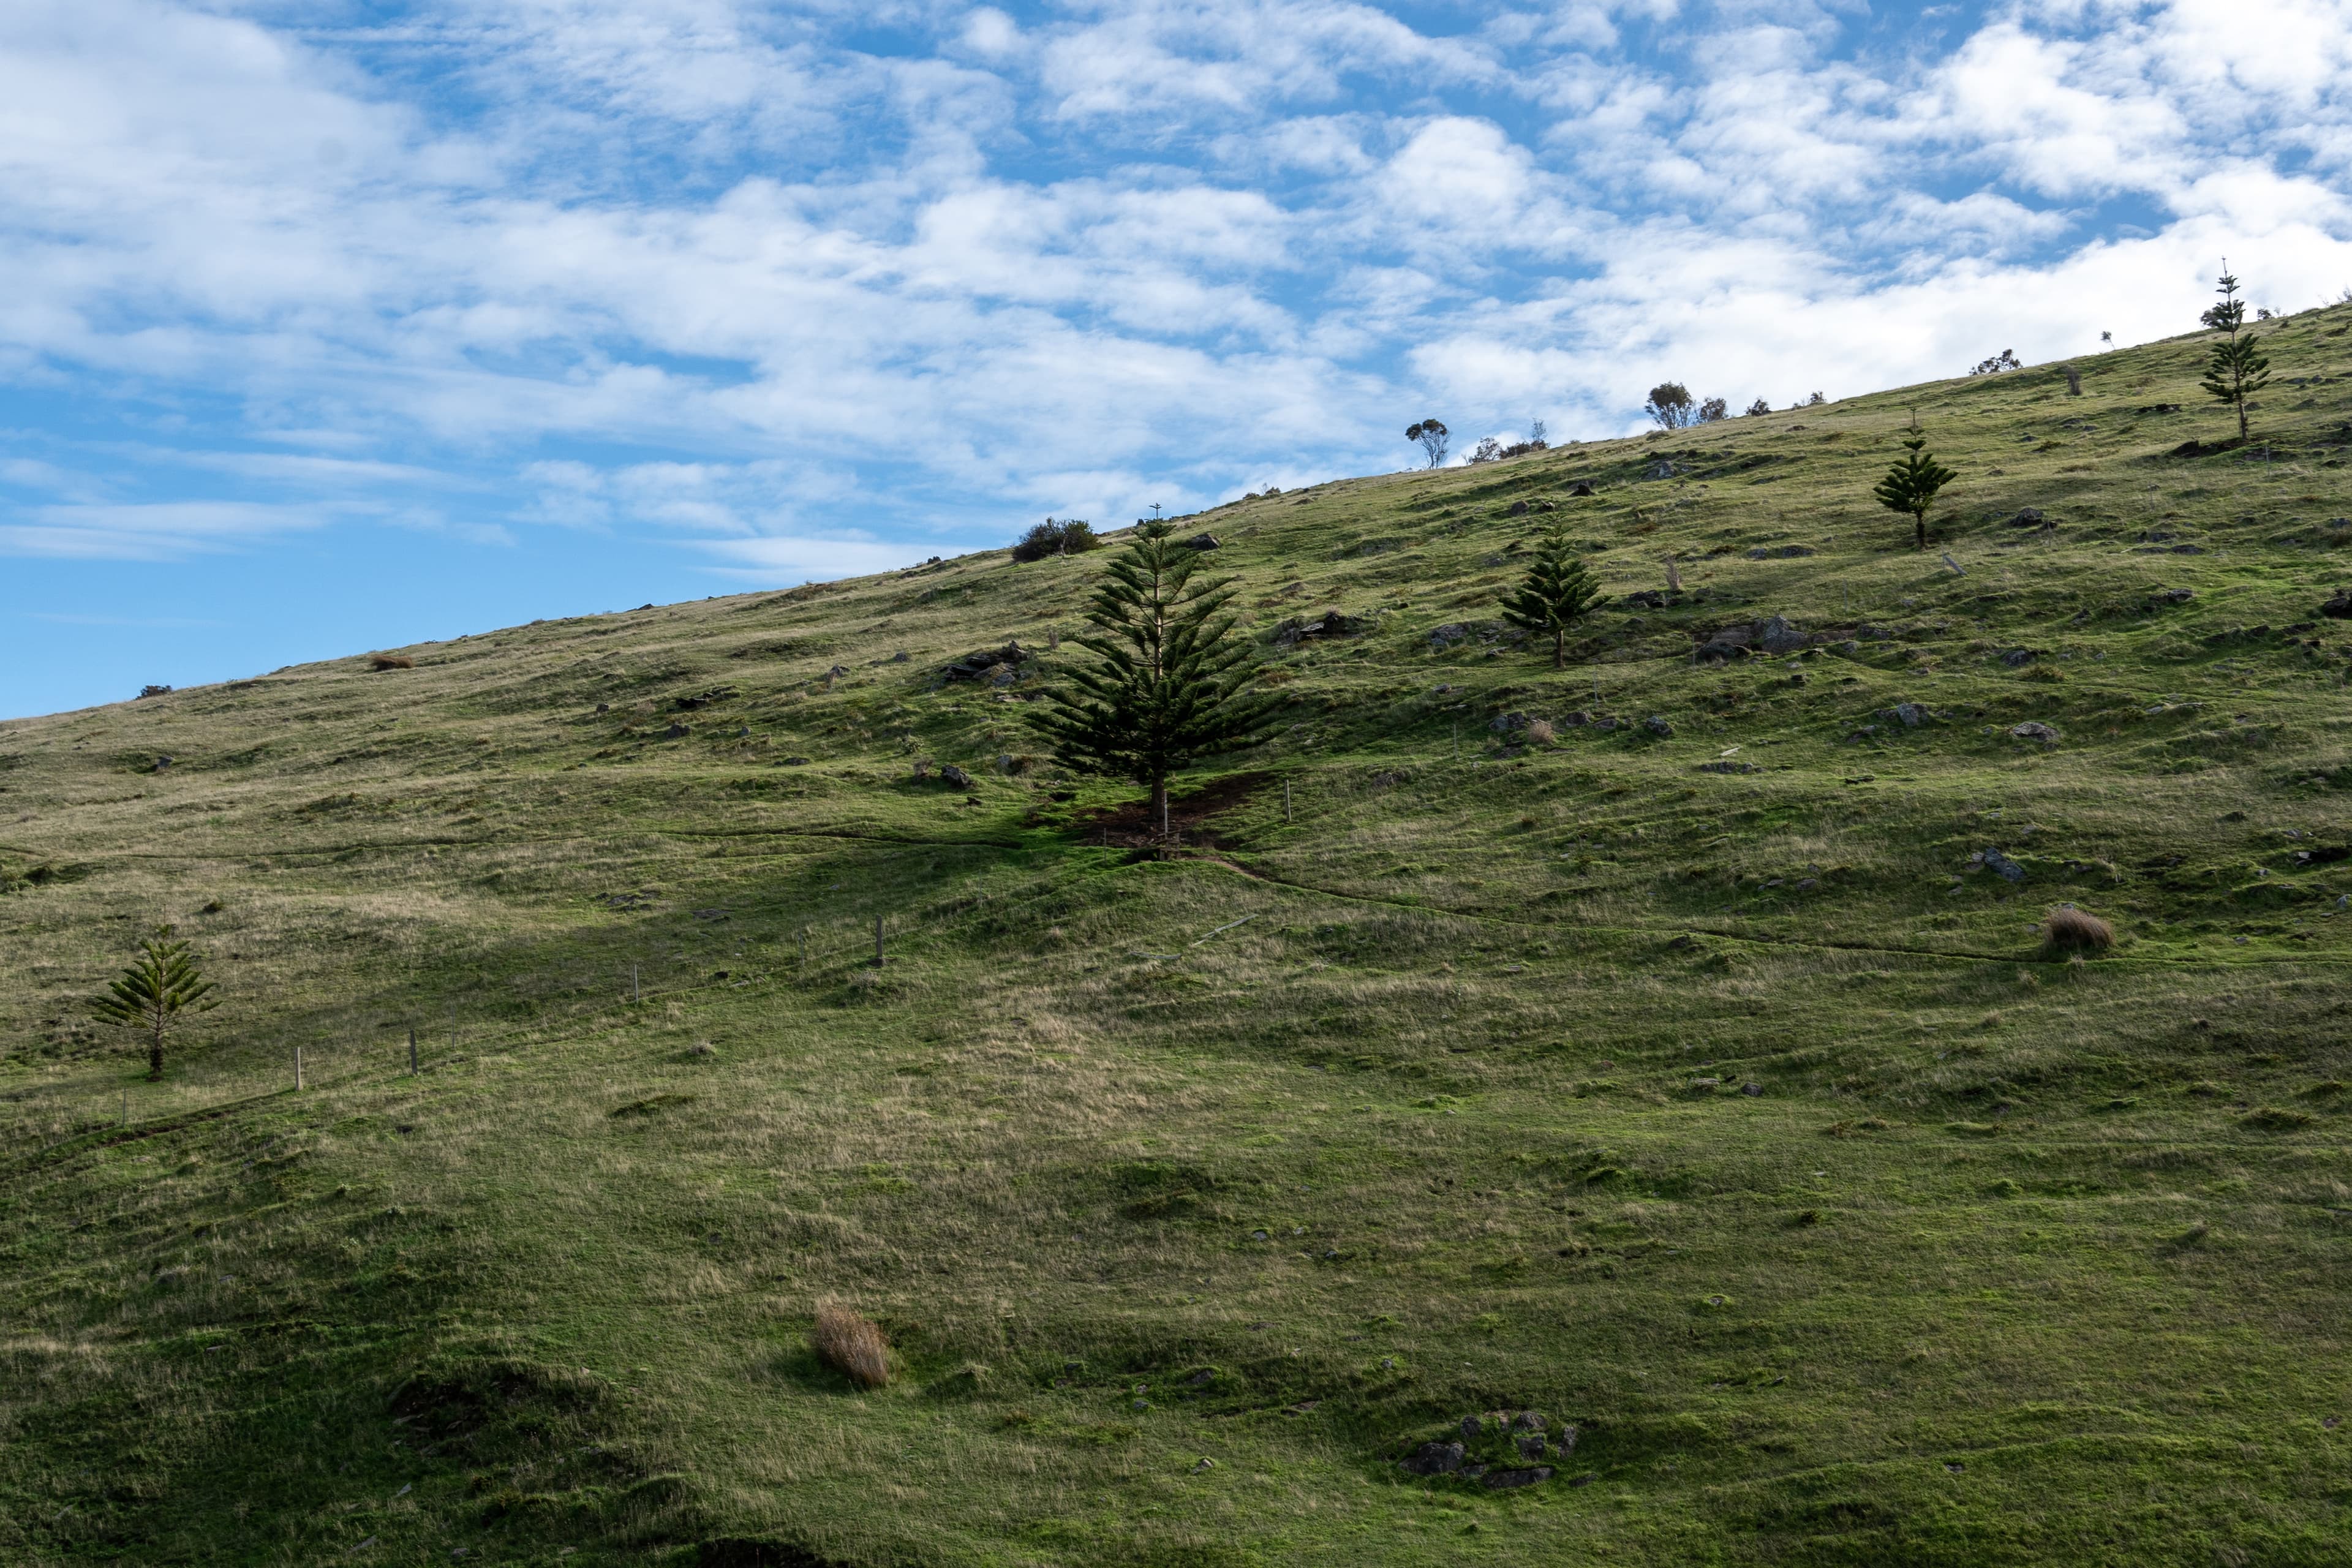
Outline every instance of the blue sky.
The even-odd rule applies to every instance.
[[[1434,414],[1468,447],[1544,419],[1555,439],[1624,433],[1656,380],[1775,406],[1953,374],[2005,347],[2033,363],[2190,328],[2225,252],[2263,305],[2305,309],[2352,285],[2352,0],[1906,6],[1807,3],[1496,5],[1237,0],[988,6],[690,0],[14,0],[0,8],[0,716],[47,711],[503,624],[835,576],[1003,542],[1045,514],[1124,522],[1155,501],[1180,512],[1262,487],[1407,466],[1406,423]]]

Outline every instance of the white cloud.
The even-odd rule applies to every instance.
[[[357,33],[316,26],[313,7],[140,0],[21,0],[0,14],[0,378],[20,388],[73,386],[139,410],[109,442],[62,433],[0,475],[43,503],[0,512],[0,549],[85,556],[258,548],[281,531],[366,518],[493,545],[545,526],[592,550],[601,535],[646,530],[747,573],[845,570],[983,542],[1048,511],[1119,518],[1152,500],[1183,509],[1265,481],[1393,465],[1404,420],[1434,411],[1466,431],[1548,416],[1559,436],[1614,433],[1662,375],[1776,402],[1953,373],[2003,346],[2037,359],[2188,327],[2225,251],[2268,301],[2302,304],[2352,282],[2352,6],[2284,0],[2257,26],[2209,0],[2012,8],[1934,48],[1861,29],[1844,6],[1559,5],[1443,37],[1342,0],[1160,0],[1073,5],[1022,26],[996,8],[766,6],[738,0],[410,0]],[[874,26],[940,51],[886,54],[857,47]],[[189,469],[237,499],[196,500]]]

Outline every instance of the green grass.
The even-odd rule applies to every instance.
[[[1102,826],[1134,794],[1036,763],[1019,713],[1063,658],[1003,690],[936,679],[950,658],[1072,630],[1103,558],[967,557],[907,574],[530,626],[243,681],[0,727],[0,1554],[11,1563],[2319,1563],[2343,1561],[2347,1515],[2346,959],[2352,954],[2345,637],[2315,610],[2349,572],[2352,309],[2279,323],[2256,452],[2168,456],[2229,422],[2197,401],[2195,339],[2086,360],[2083,398],[2040,369],[1465,469],[1342,481],[1208,512],[1288,708],[1280,741],[1195,778],[1184,854],[1151,859]],[[1561,521],[1616,596],[1683,577],[1678,605],[1603,612],[1564,673],[1519,645],[1429,634],[1482,621],[1536,530]],[[161,919],[208,953],[226,1000],[149,1086],[135,1045],[87,1026],[79,1004]],[[1396,1458],[1479,1414],[1534,1409],[1580,1435],[1552,1480],[1512,1491],[1407,1475]],[[1958,482],[1925,555],[1868,496],[1914,407]],[[890,1388],[857,1391],[814,1358],[806,1331],[826,1298],[881,1321],[901,1360]],[[1823,640],[1807,653],[1696,666],[1703,634],[1780,612]],[[2041,949],[2038,921],[2062,900],[2112,920],[2118,946],[2078,963]],[[1360,637],[1279,648],[1276,625],[1332,607],[1376,622]],[[1558,722],[1557,742],[1514,752],[1492,721],[1512,711]],[[971,795],[911,777],[918,758],[971,769]]]

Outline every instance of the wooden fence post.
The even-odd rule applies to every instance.
[[[295,1074],[295,1089],[299,1092],[304,1089],[304,1077],[303,1048],[298,1045],[295,1048],[294,1061]]]

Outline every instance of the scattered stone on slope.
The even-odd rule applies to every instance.
[[[1410,1473],[1423,1476],[1452,1473],[1462,1468],[1465,1452],[1463,1443],[1434,1441],[1421,1445],[1412,1454],[1402,1462],[1402,1467]]]
[[[1204,531],[1184,542],[1186,547],[1198,552],[1211,552],[1221,548],[1221,542],[1213,534]]]
[[[1722,774],[1740,774],[1754,773],[1762,771],[1759,765],[1743,761],[1732,760],[1719,760],[1697,764],[1696,771]]]
[[[1747,558],[1752,560],[1790,559],[1813,556],[1816,552],[1811,547],[1795,544],[1778,546],[1759,546],[1749,549],[1746,553]]]
[[[2040,509],[2027,508],[2020,510],[2010,521],[2010,526],[2020,528],[2054,529],[2054,524],[2051,522]]]
[[[1025,661],[1029,656],[1013,639],[1001,648],[982,650],[970,654],[945,666],[942,672],[948,681],[976,680],[989,679],[1003,667],[1008,669]]]
[[[1663,716],[1654,715],[1643,720],[1643,726],[1653,733],[1663,738],[1670,738],[1675,732],[1672,725]]]
[[[2046,744],[2054,743],[2060,737],[2059,731],[2044,722],[2029,721],[2011,727],[2008,733],[2013,738]]]
[[[1483,1485],[1491,1489],[1508,1489],[1521,1488],[1547,1480],[1555,1473],[1548,1465],[1501,1469],[1484,1475]]]
[[[2012,883],[2022,882],[2027,873],[2021,865],[2007,857],[1997,848],[1989,847],[1983,853],[1982,863],[1986,868],[1994,871],[2004,879]]]
[[[2319,607],[2319,613],[2326,617],[2342,619],[2352,618],[2352,589],[2340,589]]]
[[[2036,650],[2023,647],[2018,647],[2003,651],[2000,656],[2000,663],[2010,668],[2020,668],[2036,660],[2040,656]]]
[[[940,777],[942,781],[958,789],[970,789],[974,785],[971,777],[963,770],[952,763],[940,768]]]
[[[1578,480],[1570,485],[1565,494],[1572,498],[1591,497],[1595,494],[1594,487],[1590,480]]]

